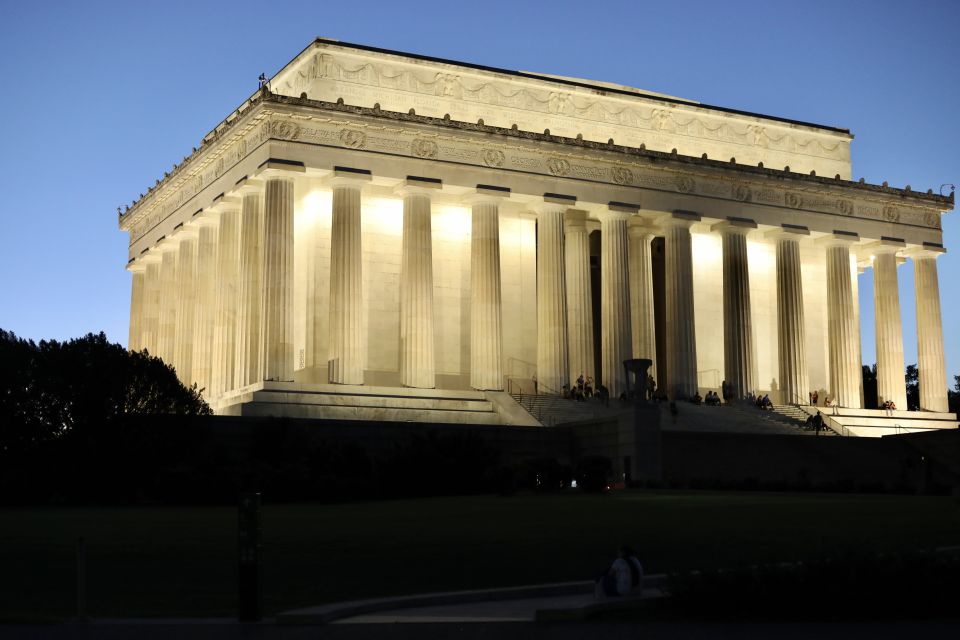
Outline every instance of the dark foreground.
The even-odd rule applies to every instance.
[[[846,551],[906,552],[960,544],[960,505],[951,497],[817,494],[649,492],[635,491],[603,496],[577,494],[463,497],[326,505],[266,505],[263,516],[264,556],[264,597],[266,614],[328,602],[392,595],[592,579],[609,564],[618,544],[634,544],[649,573],[735,567],[753,563],[803,560]],[[0,622],[63,621],[75,613],[75,540],[83,535],[88,548],[87,613],[94,618],[163,617],[232,617],[236,609],[237,514],[235,508],[9,509],[0,512]],[[901,585],[890,585],[890,601],[896,603]],[[228,633],[217,627],[196,633]]]

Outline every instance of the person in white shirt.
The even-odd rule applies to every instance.
[[[618,557],[613,563],[607,572],[597,583],[596,595],[598,599],[609,597],[640,596],[643,586],[643,569],[641,564],[630,547],[624,546],[619,549]]]

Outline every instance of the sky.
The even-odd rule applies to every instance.
[[[116,206],[130,202],[199,144],[200,139],[255,90],[259,73],[274,74],[317,36],[491,66],[610,81],[721,106],[851,129],[854,179],[922,190],[960,181],[957,123],[960,2],[757,1],[509,2],[464,0],[436,2],[230,1],[51,2],[0,0],[0,77],[4,78],[0,112],[4,142],[0,160],[0,327],[32,339],[66,338],[103,330],[112,341],[127,343],[130,275],[125,271],[127,236],[117,228]],[[956,330],[960,299],[960,212],[944,216],[945,256],[938,258],[948,378],[960,373],[960,335]],[[906,363],[917,362],[912,266],[899,267]],[[863,363],[876,362],[871,270],[859,278]]]

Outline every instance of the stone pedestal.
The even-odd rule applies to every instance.
[[[471,322],[471,358],[470,369],[471,387],[480,390],[503,390],[502,339],[501,279],[499,236],[499,196],[479,193],[472,197],[471,256],[471,300],[470,304]]]
[[[294,368],[293,304],[294,220],[293,210],[294,182],[291,178],[270,176],[266,180],[264,202],[264,251],[263,286],[264,296],[263,339],[263,379],[278,381],[292,381]]]
[[[430,188],[412,185],[410,180],[402,191],[404,198],[401,274],[400,289],[400,364],[401,384],[408,387],[423,388],[435,388],[432,237]]]
[[[785,227],[781,230],[775,230],[768,235],[776,244],[777,313],[778,339],[778,371],[783,403],[791,404],[807,404],[809,400],[809,382],[806,359],[803,293],[799,239],[810,234],[806,228]]]
[[[632,351],[633,358],[648,359],[652,362],[648,374],[656,378],[656,341],[653,290],[651,243],[655,235],[654,230],[641,218],[632,218],[628,223],[629,247],[631,307]]]
[[[177,296],[176,329],[174,356],[174,365],[179,378],[183,384],[189,386],[194,382],[193,371],[193,359],[194,327],[196,296],[196,277],[197,239],[191,235],[180,240],[178,249],[177,264]],[[180,232],[194,234],[193,230]]]
[[[239,279],[240,289],[237,313],[237,329],[235,367],[236,373],[234,388],[239,388],[262,381],[262,322],[263,290],[262,285],[263,263],[263,220],[262,195],[253,186],[242,196],[239,236]]]
[[[900,242],[882,241],[873,247],[874,306],[875,312],[877,372],[877,402],[880,407],[887,401],[893,401],[898,409],[903,410],[907,408],[905,380],[904,376],[905,368],[898,285],[896,252],[904,247],[904,243]]]
[[[608,211],[601,213],[601,377],[612,398],[616,398],[628,388],[623,362],[632,358],[632,337],[631,333],[628,242],[627,223],[630,216],[624,209],[611,205]]]
[[[565,235],[564,239],[567,328],[568,338],[568,367],[570,382],[576,380],[581,374],[586,378],[596,378],[594,351],[594,329],[593,322],[589,235],[586,225],[587,211],[571,210],[565,211],[564,218]]]
[[[914,279],[915,283],[918,345],[918,365],[920,400],[920,410],[943,412],[948,411],[948,403],[940,299],[936,259],[939,251],[928,251],[914,256]]]
[[[332,211],[330,281],[330,334],[328,376],[330,382],[340,384],[364,384],[364,345],[363,326],[361,219],[361,187],[371,179],[369,172],[351,172],[337,170],[332,185],[333,190]]]
[[[836,234],[821,240],[826,248],[828,320],[828,335],[830,394],[840,407],[859,408],[861,404],[860,391],[862,372],[859,360],[859,334],[856,322],[852,289],[849,245],[858,240],[857,236]]]
[[[700,216],[694,213],[677,211],[663,221],[665,241],[665,273],[667,353],[667,392],[670,400],[678,400],[692,397],[698,390],[698,385],[693,292],[692,253],[690,226],[700,220]]]
[[[563,385],[570,383],[568,372],[568,342],[566,316],[567,305],[566,300],[563,231],[563,215],[567,208],[576,203],[574,199],[546,197],[538,212],[537,239],[537,360],[538,393],[560,395]]]
[[[740,399],[752,392],[756,392],[756,372],[746,235],[757,226],[752,220],[733,219],[714,225],[713,229],[721,234],[723,255],[723,317],[724,339],[724,377],[728,384],[733,398]]]
[[[236,206],[232,204],[221,209],[217,239],[216,294],[212,364],[212,396],[216,397],[234,388],[237,378],[235,365],[237,354],[237,319],[240,296],[239,257],[239,238],[240,214]]]

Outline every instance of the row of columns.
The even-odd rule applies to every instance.
[[[134,266],[130,343],[132,349],[146,348],[174,366],[184,381],[195,382],[214,397],[261,380],[293,380],[293,179],[269,170],[264,179],[238,182],[238,198],[223,198],[154,256]],[[615,397],[627,388],[622,362],[634,356],[656,360],[651,243],[658,234],[665,239],[665,372],[660,372],[671,398],[687,398],[698,392],[691,226],[702,219],[696,213],[678,210],[657,221],[659,229],[637,216],[638,206],[613,202],[601,214],[601,371],[596,373],[587,212],[575,209],[575,197],[547,193],[537,211],[537,374],[540,393],[557,393],[579,375],[597,377]],[[362,263],[361,196],[372,175],[364,170],[337,168],[333,173],[328,352],[318,353],[323,340],[308,338],[313,362],[327,362],[330,383],[364,384],[365,343],[362,328]],[[400,382],[408,387],[431,388],[436,384],[434,333],[431,195],[441,185],[437,179],[409,177],[397,192],[404,198],[400,299]],[[480,185],[472,197],[470,385],[478,389],[503,389],[501,290],[499,243],[499,202],[510,190]],[[758,226],[751,220],[731,218],[712,227],[721,234],[723,250],[724,377],[734,398],[757,389],[746,235]],[[860,406],[859,335],[852,292],[849,248],[858,236],[838,232],[820,240],[826,251],[828,336],[830,389],[840,406]],[[804,403],[808,387],[799,242],[810,231],[786,224],[766,235],[776,243],[779,378],[786,402]],[[879,396],[905,406],[903,354],[895,255],[903,241],[884,240],[875,247],[874,269]],[[922,409],[946,411],[946,386],[935,252],[914,256]],[[319,331],[322,323],[312,322],[307,333]]]

